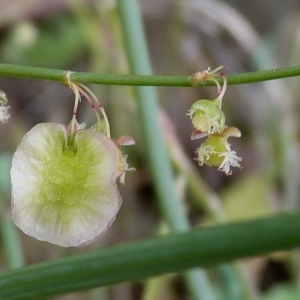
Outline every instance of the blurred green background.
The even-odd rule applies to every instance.
[[[216,222],[221,218],[228,220],[244,220],[273,214],[280,211],[293,211],[299,208],[299,87],[298,78],[261,83],[228,87],[223,103],[228,125],[240,127],[243,138],[231,142],[238,155],[243,158],[243,169],[233,169],[233,176],[227,176],[213,168],[199,167],[193,160],[195,150],[199,145],[199,141],[190,141],[190,135],[193,130],[186,112],[194,101],[200,99],[215,99],[217,88],[157,88],[160,97],[162,130],[173,162],[178,192],[183,200],[193,226]],[[300,2],[295,0],[235,1],[191,0],[182,1],[158,0],[152,1],[140,0],[154,75],[187,75],[226,64],[228,74],[298,65],[300,61]],[[134,240],[150,237],[164,231],[164,223],[160,215],[149,170],[145,160],[145,147],[139,127],[134,94],[131,87],[106,86],[90,86],[102,102],[109,116],[113,136],[132,135],[136,141],[136,146],[126,150],[129,155],[129,164],[137,169],[134,173],[127,174],[125,186],[119,187],[123,198],[123,204],[114,224],[100,240],[88,246],[74,249],[65,249],[28,237],[13,226],[10,214],[10,186],[9,173],[11,157],[22,137],[34,125],[41,122],[56,122],[68,124],[72,114],[73,98],[72,92],[60,83],[40,80],[31,80],[0,77],[0,89],[5,91],[9,100],[11,117],[8,123],[0,126],[0,180],[1,218],[0,271],[16,267]],[[0,62],[40,67],[104,73],[128,74],[128,68],[118,15],[115,2],[110,0],[84,1],[0,0]],[[254,285],[255,295],[259,298],[271,300],[300,299],[300,294],[294,283],[300,283],[299,257],[297,253],[278,253],[265,257],[245,261],[245,271]],[[54,298],[63,300],[72,299],[187,299],[182,279],[176,275],[170,275],[143,284],[127,284]],[[221,299],[228,299],[224,293],[227,275],[219,269],[209,269],[209,275]],[[94,116],[83,101],[79,110],[79,121],[94,124]],[[186,173],[184,167],[187,160],[189,165]]]

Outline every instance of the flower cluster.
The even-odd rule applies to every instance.
[[[5,93],[1,90],[0,91],[0,122],[2,123],[6,123],[8,120],[10,116],[8,109],[11,107],[7,105],[8,101]]]
[[[72,119],[69,126],[52,123],[46,123],[38,124],[25,135],[13,156],[11,172],[12,192],[12,215],[17,226],[27,234],[43,241],[47,241],[64,247],[85,245],[94,241],[112,224],[121,205],[122,200],[116,182],[117,178],[124,184],[125,172],[133,169],[128,167],[126,156],[121,153],[120,146],[133,145],[135,140],[128,136],[123,136],[116,140],[111,140],[109,123],[102,105],[91,91],[85,85],[72,83],[67,72],[64,83],[72,89],[75,95],[75,102]],[[85,129],[85,124],[77,123],[77,109],[82,96],[86,98],[96,115],[97,123],[93,128]]]
[[[223,99],[227,85],[227,81],[225,76],[219,71],[225,67],[222,66],[212,71],[208,70],[203,72],[195,73],[194,80],[198,77],[203,81],[211,81],[215,82],[218,88],[218,97],[213,100],[202,99],[193,103],[188,113],[191,119],[192,124],[195,129],[192,134],[191,139],[193,140],[206,137],[205,141],[201,145],[196,151],[196,159],[201,166],[204,164],[211,166],[218,167],[218,170],[223,171],[227,175],[231,175],[231,167],[240,167],[241,158],[237,156],[235,151],[231,150],[231,146],[228,142],[228,137],[240,137],[241,135],[240,131],[235,127],[228,127],[225,123],[225,116],[221,109]],[[216,77],[223,77],[223,86],[221,87]]]

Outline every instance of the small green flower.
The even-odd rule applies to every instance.
[[[80,129],[73,133],[72,144],[69,143],[69,130],[65,126],[52,123],[38,124],[26,134],[13,156],[11,172],[12,192],[12,215],[17,226],[27,234],[41,240],[50,242],[64,247],[84,245],[92,242],[112,224],[121,205],[121,198],[116,183],[116,179],[118,174],[117,165],[119,153],[119,149],[111,139],[93,129],[84,130]]]
[[[240,163],[242,159],[238,157],[235,151],[231,150],[231,146],[227,141],[229,137],[240,137],[241,135],[240,131],[234,127],[226,127],[222,133],[209,135],[208,137],[200,147],[196,151],[197,156],[196,159],[201,166],[204,164],[211,166],[218,167],[218,170],[225,172],[226,175],[230,175],[231,173],[230,167],[240,167]]]
[[[188,113],[192,121],[192,123],[196,131],[203,132],[207,132],[208,134],[219,133],[224,129],[225,123],[225,115],[219,107],[219,102],[215,100],[208,100],[202,99],[204,100],[199,100],[193,103]]]
[[[209,100],[205,99],[199,100],[193,103],[188,113],[191,119],[196,132],[201,133],[213,134],[216,133],[221,133],[225,127],[225,116],[221,109],[222,103],[223,98],[227,87],[227,80],[224,74],[217,72],[225,66],[221,66],[213,71],[208,70],[204,72],[200,72],[203,76],[203,81],[212,81],[216,83],[218,90],[218,97],[213,100]],[[215,77],[223,77],[223,85],[221,89],[220,84]]]

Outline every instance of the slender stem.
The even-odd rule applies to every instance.
[[[237,259],[261,255],[272,251],[287,250],[300,246],[300,236],[299,232],[300,222],[300,213],[273,216],[245,222],[233,223],[227,225],[201,228],[189,232],[122,245],[96,251],[37,264],[5,273],[0,275],[0,300],[15,299],[38,299],[90,288],[116,284],[127,281],[140,281],[146,278],[173,272],[179,272],[189,268],[200,266],[211,266]]]
[[[158,97],[155,88],[151,87],[136,87],[135,91],[138,99],[137,103],[140,119],[141,128],[144,136],[150,168],[159,203],[163,216],[166,220],[171,231],[176,232],[188,231],[190,226],[186,214],[185,210],[180,198],[176,192],[172,170],[166,147],[159,122],[159,117]],[[152,73],[148,51],[140,12],[137,0],[118,0],[117,2],[122,26],[129,63],[132,73],[139,74],[141,73],[148,74]],[[192,299],[204,299],[208,300],[215,299],[214,293],[209,281],[204,270],[197,269],[185,272],[184,276],[188,290]]]
[[[225,76],[222,76],[223,80],[223,85],[221,91],[218,96],[217,99],[217,100],[219,103],[219,107],[221,110],[222,102],[227,86],[227,80]]]
[[[69,80],[84,83],[90,83],[108,85],[118,85],[141,86],[166,86],[191,87],[196,85],[191,79],[191,76],[164,76],[142,75],[129,75],[105,74],[82,72],[71,72]],[[291,67],[252,72],[226,75],[228,81],[228,85],[245,84],[291,77],[300,76],[300,65]],[[66,71],[64,70],[41,68],[25,66],[9,64],[0,64],[0,76],[25,78],[32,79],[41,79],[59,81],[63,81]],[[199,85],[204,86],[211,86],[216,84],[210,81],[196,83]],[[218,82],[223,83],[221,77]]]
[[[111,138],[110,129],[110,125],[105,111],[102,104],[98,99],[96,96],[89,88],[82,84],[78,83],[78,86],[79,90],[85,97],[88,101],[93,110],[95,111],[98,123],[100,126],[100,117],[96,109],[97,108],[99,109],[104,119],[106,130],[106,134],[108,138]],[[94,105],[92,100],[94,100],[96,104],[96,106]]]
[[[74,146],[73,144],[74,138],[74,134],[76,130],[77,124],[77,114],[79,102],[81,101],[81,97],[77,88],[75,84],[74,86],[73,82],[71,86],[71,83],[70,86],[72,89],[75,95],[75,99],[74,106],[73,110],[72,117],[70,132],[70,138],[69,142],[70,142],[72,146]]]
[[[9,199],[10,195],[10,179],[9,175],[11,164],[11,155],[7,153],[2,153],[0,156],[0,221],[0,232],[1,242],[6,260],[6,266],[8,269],[12,269],[24,266],[25,265],[23,251],[20,239],[19,240],[18,230],[14,224],[11,218],[11,214],[8,208],[5,200]]]
[[[15,225],[11,219],[5,219],[1,221],[1,230],[3,246],[6,256],[7,266],[9,269],[13,269],[21,267],[25,265],[21,242],[20,242],[17,229]]]
[[[185,212],[179,204],[180,200],[175,190],[174,180],[168,155],[162,135],[158,118],[159,114],[158,99],[155,88],[149,87],[136,87],[135,91],[138,99],[137,103],[142,131],[148,151],[149,166],[152,173],[155,186],[163,213],[172,230],[177,231],[185,231],[188,227],[188,222],[185,216]],[[125,42],[128,54],[129,64],[133,73],[143,72],[151,74],[151,67],[148,57],[148,53],[142,27],[142,23],[137,5],[136,0],[130,0],[126,1],[120,0],[117,3],[119,7],[121,21],[124,32]],[[131,23],[132,20],[137,23]]]

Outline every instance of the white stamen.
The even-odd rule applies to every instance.
[[[211,155],[216,153],[215,148],[211,145],[204,145],[206,146],[201,145],[199,149],[198,147],[197,153],[198,152],[197,162],[198,161],[200,166],[202,166],[204,163],[204,161],[209,159]]]
[[[227,151],[229,152],[224,152],[218,155],[224,157],[224,159],[220,166],[219,166],[218,170],[225,172],[226,175],[230,175],[231,173],[230,167],[237,167],[241,168],[240,163],[242,160],[242,158],[237,156],[236,152],[234,151]]]
[[[210,118],[208,118],[209,126],[210,127],[208,131],[209,134],[212,134],[217,132],[219,133],[223,131],[224,125],[222,123],[222,116],[221,114],[219,115],[215,115],[214,117]]]

